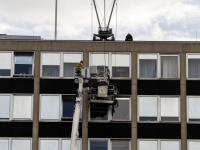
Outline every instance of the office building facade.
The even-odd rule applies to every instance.
[[[200,43],[196,42],[162,42],[144,41],[124,42],[122,41],[108,42],[78,41],[22,40],[0,40],[0,150],[65,150],[70,148],[70,142],[73,114],[77,86],[74,82],[74,68],[79,61],[83,60],[85,67],[96,65],[98,66],[107,65],[110,71],[111,83],[117,86],[119,91],[117,98],[119,105],[113,114],[111,109],[107,106],[103,111],[96,108],[90,108],[88,100],[88,95],[84,92],[82,107],[79,126],[79,138],[77,148],[81,150],[144,150],[148,149],[153,150],[164,150],[168,149],[179,150],[195,150],[200,149],[200,92],[199,88],[200,80]]]

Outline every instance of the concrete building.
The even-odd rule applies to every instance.
[[[69,145],[71,133],[73,106],[73,100],[75,99],[76,89],[74,82],[72,70],[73,66],[82,59],[85,66],[106,64],[109,68],[111,72],[111,82],[117,85],[119,92],[118,96],[119,104],[113,116],[111,115],[111,111],[108,107],[104,112],[89,108],[86,92],[84,94],[84,100],[82,106],[82,114],[80,117],[79,134],[80,140],[78,147],[82,150],[144,150],[148,149],[153,150],[163,150],[167,149],[180,150],[200,150],[200,87],[200,42],[166,42],[142,41],[126,42],[122,41],[108,42],[79,41],[31,40],[0,40],[0,149],[7,150],[64,150],[69,149]]]

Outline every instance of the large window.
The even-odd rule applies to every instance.
[[[156,54],[138,54],[138,62],[139,66],[138,67],[139,69],[138,74],[138,78],[179,78],[179,55],[174,55],[160,54],[154,53]]]
[[[70,139],[56,139],[58,138],[50,139],[51,138],[45,139],[41,138],[39,141],[40,141],[39,146],[39,150],[70,150],[71,139],[70,141]],[[81,142],[79,139],[77,142],[77,150],[81,150]]]
[[[43,77],[74,77],[75,73],[75,68],[78,63],[82,60],[82,53],[72,53],[52,52],[43,52],[42,54],[41,61],[42,59],[41,72],[42,72],[41,75]]]
[[[0,52],[0,77],[9,77],[13,76],[16,77],[28,77],[33,76],[34,72],[33,74],[34,66],[33,68],[34,60],[34,53],[32,52]]]
[[[89,142],[89,150],[128,150],[132,149],[130,147],[130,140],[112,139],[90,139]]]
[[[138,150],[181,150],[180,143],[180,141],[178,140],[138,140]]]
[[[105,107],[105,105],[99,104],[91,105],[90,107],[90,111],[89,120],[94,121],[111,121],[109,120],[116,121],[130,121],[131,115],[131,102],[130,97],[119,97],[115,99],[118,101],[118,106],[114,108],[114,111],[112,115],[112,110],[110,106]]]
[[[0,138],[0,150],[32,150],[32,141],[31,139],[23,138]]]
[[[130,53],[90,53],[90,66],[97,66],[97,69],[100,70],[101,68],[101,66],[107,66],[109,69],[111,77],[116,77],[121,78],[119,77],[126,78],[130,78],[131,76],[131,69],[130,71],[131,65],[131,57]]]
[[[179,97],[155,96],[138,96],[138,121],[180,121],[180,102]]]
[[[33,99],[34,98],[30,95],[12,95],[2,94],[4,95],[0,95],[0,121],[3,120],[32,120]]]
[[[188,102],[187,107],[188,105],[187,109],[188,107],[188,121],[191,122],[197,121],[198,123],[200,120],[200,108],[199,110],[200,106],[200,97],[196,96],[188,96]]]
[[[15,60],[15,65],[14,74],[23,75],[33,75],[33,53],[24,53],[16,52],[15,54],[14,52]]]
[[[200,54],[187,54],[187,78],[200,78]]]
[[[51,120],[58,121],[65,120],[69,120],[71,121],[73,117],[75,100],[76,100],[76,95],[50,95],[42,94],[40,97],[40,120]],[[82,116],[80,112],[80,114],[80,119]]]

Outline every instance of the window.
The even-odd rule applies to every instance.
[[[0,120],[32,120],[32,113],[33,103],[33,99],[31,95],[12,95],[2,94],[4,95],[0,95]]]
[[[200,54],[187,54],[187,78],[200,78]]]
[[[180,141],[178,140],[139,140],[138,143],[138,150],[163,150],[169,149],[170,150],[178,150],[182,149],[180,147]]]
[[[69,139],[40,139],[39,148],[39,150],[70,150],[70,148],[71,140]],[[80,150],[81,148],[81,143],[79,139],[77,142],[77,150]]]
[[[138,96],[138,121],[180,121],[180,102],[179,97],[174,97],[156,96]]]
[[[74,110],[75,108],[74,106],[76,98],[76,95],[50,95],[42,94],[40,97],[40,120],[52,120],[56,121],[67,120],[72,121],[73,117]],[[80,111],[80,113],[80,119],[82,116]]]
[[[138,62],[139,66],[138,77],[141,78],[179,78],[179,55],[175,55],[159,54],[155,53],[157,54],[139,54],[139,57]]]
[[[0,138],[0,149],[3,150],[31,150],[32,148],[32,141],[31,139],[19,138]]]
[[[78,63],[82,60],[82,55],[80,53],[78,54],[66,53],[68,54],[64,54],[64,77],[74,77],[75,75],[75,71],[74,69]]]
[[[66,53],[58,52],[60,53],[54,52],[56,53],[51,53],[43,52],[42,54],[41,61],[42,59],[41,72],[42,72],[41,75],[43,77],[74,77],[75,73],[75,70],[74,70],[76,66],[82,59],[82,53]]]
[[[11,62],[12,58],[12,52],[0,52],[0,76],[11,76],[12,60]]]
[[[101,68],[101,66],[107,66],[109,68],[111,77],[116,77],[121,78],[119,77],[126,78],[130,78],[131,76],[130,65],[131,57],[130,53],[90,53],[90,66],[97,66],[97,69],[100,70]]]
[[[27,75],[33,75],[33,53],[24,53],[16,52],[18,53],[14,53],[15,59],[15,65],[14,74]]]
[[[129,115],[131,114],[130,110],[131,106],[130,101],[131,103],[131,98],[129,97],[117,97],[116,100],[117,100],[119,104],[114,110],[113,115],[112,114],[112,108],[108,106],[106,108],[105,105],[99,104],[94,104],[90,105],[90,111],[89,120],[94,121],[111,121],[109,120],[118,121],[130,121],[131,116]]]
[[[188,150],[199,150],[200,148],[200,141],[198,140],[188,140]]]
[[[189,96],[188,99],[188,120],[189,122],[200,121],[200,111],[199,106],[200,108],[200,97],[194,96]]]
[[[124,139],[125,140],[117,139],[90,139],[89,142],[89,150],[130,150],[130,140]]]

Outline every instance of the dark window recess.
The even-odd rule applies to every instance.
[[[61,66],[57,65],[59,66],[55,65],[56,66],[50,65],[43,65],[42,68],[42,76],[48,76],[59,77],[60,73],[58,72],[60,72],[60,68],[59,67]]]
[[[186,86],[187,90],[187,95],[200,95],[200,88],[199,84],[200,86],[200,81],[198,80],[187,80],[186,82],[187,88]]]
[[[64,95],[62,96],[63,104],[63,116],[61,117],[66,118],[73,118],[74,106],[74,101],[76,100],[76,96],[74,95],[75,96],[68,95]]]
[[[90,143],[90,150],[108,150],[108,141],[106,140],[100,140],[102,141],[98,140],[100,141],[96,140],[91,140]]]
[[[161,121],[179,121],[179,117],[161,117]]]
[[[77,64],[78,63],[64,63],[64,77],[74,77],[75,75],[75,68]]]
[[[10,71],[11,73],[10,69],[0,69],[0,76],[10,76]]]
[[[129,67],[112,67],[112,77],[129,77]]]
[[[108,120],[108,108],[102,107],[105,109],[102,109],[99,105],[95,105],[91,107],[90,108],[90,120]]]
[[[111,79],[110,82],[111,86],[113,84],[117,86],[119,93],[120,94],[124,94],[131,95],[131,80],[129,79],[120,79],[122,80],[118,79]]]
[[[189,119],[189,121],[200,121],[200,119]]]
[[[142,121],[157,121],[157,117],[139,117],[139,120]]]
[[[15,67],[14,74],[24,74],[31,75],[33,74],[32,70],[33,60],[33,53],[14,53],[15,57]]]

